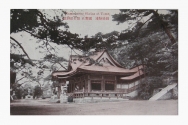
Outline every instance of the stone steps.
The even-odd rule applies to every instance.
[[[149,101],[156,101],[157,100],[168,92],[175,87],[176,87],[177,83],[172,83],[174,84],[169,85],[161,90],[161,91],[156,94],[149,99]]]

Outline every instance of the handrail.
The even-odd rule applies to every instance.
[[[140,84],[136,85],[128,89],[127,88],[127,93],[133,92],[134,91],[139,88],[140,85],[138,85]]]
[[[102,98],[105,97],[109,98],[113,97],[122,98],[124,93],[125,94],[127,93],[115,92],[84,92],[86,93],[80,92],[76,92],[78,93],[73,93],[73,97],[76,98],[90,97],[94,98],[92,97],[98,97]]]
[[[100,98],[105,97],[111,98],[112,97],[123,98],[123,95],[126,94],[127,94],[134,91],[139,88],[139,84],[137,85],[136,85],[128,89],[126,89],[121,92],[120,90],[118,91],[119,90],[113,91],[94,91],[88,92],[84,91],[86,92],[80,91],[76,91],[72,93],[73,97],[76,98],[91,97],[102,97]]]

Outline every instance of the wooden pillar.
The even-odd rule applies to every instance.
[[[82,85],[80,78],[77,79],[78,83],[78,87],[80,91],[81,88],[81,83]]]
[[[80,78],[79,79],[79,90],[82,89],[82,82]]]
[[[72,90],[73,94],[75,90],[75,82],[73,82],[73,92]]]
[[[83,79],[84,77],[84,86],[86,93],[87,91],[87,82],[86,84],[87,81],[84,75]]]
[[[117,88],[117,77],[115,75],[115,82],[114,89],[116,92]]]
[[[67,86],[67,93],[71,92],[70,91],[70,80],[69,83]]]
[[[83,81],[80,77],[81,86],[80,89],[83,89],[84,83],[83,85]]]
[[[72,80],[70,83],[70,93],[72,93]]]
[[[141,81],[140,69],[138,65],[139,78],[140,78],[139,81],[140,83]]]
[[[90,75],[88,75],[88,92],[91,92],[91,84]]]
[[[102,74],[101,86],[101,90],[104,91],[105,90],[104,86],[105,82],[104,80],[104,76]]]
[[[72,92],[70,91],[71,89],[70,84],[69,82],[68,89],[68,93]]]
[[[87,89],[86,86],[86,81],[84,77],[84,89],[86,90]]]
[[[120,82],[120,87],[122,90],[122,82]]]
[[[71,82],[70,81],[68,86],[69,88],[69,93],[71,93]]]

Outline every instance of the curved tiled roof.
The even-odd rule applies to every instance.
[[[128,74],[132,76],[124,77],[120,78],[123,80],[127,80],[134,79],[134,78],[139,76],[138,72],[138,68],[141,69],[144,67],[141,65],[137,67],[135,67],[131,69],[126,69],[121,66],[118,62],[114,60],[112,56],[105,50],[97,52],[96,52],[92,55],[88,57],[96,61],[106,52],[110,59],[114,64],[116,66],[105,66],[91,65],[89,60],[86,60],[87,56],[78,56],[74,55],[70,57],[71,59],[69,65],[70,69],[67,71],[62,71],[54,72],[53,71],[52,76],[57,76],[63,78],[67,78],[73,75],[77,74],[78,71],[87,72],[95,72],[112,73],[118,73],[127,75]],[[82,61],[80,60],[81,58],[82,60]],[[143,75],[143,72],[142,73]],[[131,75],[132,74],[134,75]]]
[[[143,75],[144,74],[142,70],[139,71],[141,72],[138,71],[134,74],[130,76],[125,77],[121,77],[120,79],[125,80],[132,80],[138,77]]]
[[[100,58],[103,54],[105,51],[106,50],[102,50],[104,51],[95,52],[93,53],[95,54],[88,56],[94,60],[96,60]]]
[[[79,69],[83,69],[87,71],[97,71],[106,72],[110,72],[125,73],[135,73],[135,71],[127,69],[117,67],[111,66],[104,66],[106,67],[100,66],[95,66],[91,65],[93,66],[83,66],[79,67]]]

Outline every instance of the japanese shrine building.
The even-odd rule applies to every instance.
[[[70,93],[74,94],[74,97],[91,96],[111,96],[109,95],[116,96],[124,96],[132,92],[136,91],[139,86],[140,80],[143,76],[144,75],[143,70],[143,66],[141,65],[137,67],[135,67],[131,69],[126,69],[124,68],[116,61],[114,59],[106,50],[101,50],[103,51],[98,51],[89,56],[83,56],[73,55],[71,56],[69,61],[68,70],[66,71],[57,71],[52,73],[52,76],[54,80],[58,81],[59,89],[60,91],[61,87],[60,86],[65,84],[66,81],[69,81],[67,92]]]

